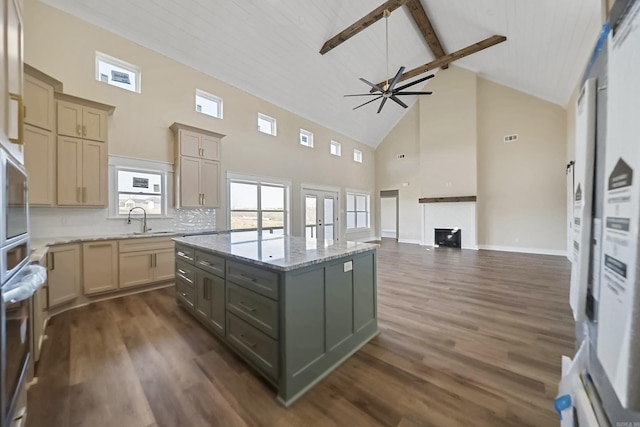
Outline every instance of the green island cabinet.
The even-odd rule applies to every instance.
[[[301,237],[281,236],[266,239],[231,233],[175,238],[176,280],[176,298],[179,303],[269,381],[277,390],[278,401],[288,406],[378,334],[376,296],[376,244],[307,240]]]

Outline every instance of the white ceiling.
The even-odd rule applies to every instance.
[[[100,26],[297,114],[375,148],[406,112],[395,103],[387,103],[379,115],[376,102],[352,112],[353,107],[364,101],[359,98],[343,98],[344,94],[367,92],[368,88],[358,78],[376,82],[386,79],[384,20],[379,21],[323,56],[317,53],[325,41],[382,4],[384,0],[331,0],[315,1],[280,0],[43,0],[48,4]],[[478,72],[481,76],[561,105],[566,105],[589,57],[600,27],[600,0],[421,0],[446,51],[450,53],[495,34],[508,36],[506,42],[457,61],[455,65]],[[402,7],[389,16],[390,75],[394,74],[402,64],[410,69],[431,61],[433,57],[406,8]],[[417,97],[403,97],[404,102],[412,106]]]

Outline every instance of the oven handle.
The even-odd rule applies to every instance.
[[[30,265],[24,268],[25,272],[20,281],[6,285],[5,286],[8,290],[3,289],[2,298],[4,303],[17,303],[25,300],[31,298],[35,291],[45,283],[46,279],[46,268],[38,265]]]

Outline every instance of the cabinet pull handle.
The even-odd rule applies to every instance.
[[[239,306],[247,311],[252,312],[250,313],[255,313],[256,309],[251,307],[247,305],[242,301],[241,300],[238,304]]]
[[[205,205],[206,204],[205,195],[203,192],[202,197],[202,205]]]
[[[50,271],[56,270],[55,269],[55,256],[54,258],[55,253],[53,251],[51,254]]]
[[[81,202],[81,187],[77,187],[76,190],[76,200],[77,202]]]
[[[255,282],[258,280],[254,277],[252,277],[247,275],[243,273],[239,273],[239,277],[240,275],[241,277],[251,281],[254,282]]]
[[[82,129],[83,136],[86,136],[86,126],[84,125],[83,124]]]
[[[198,262],[202,265],[210,267],[212,266],[212,264],[206,261],[201,260]]]
[[[210,300],[209,293],[209,278],[204,278],[203,285],[204,283],[203,290],[203,295],[204,299],[208,301]]]
[[[244,344],[250,347],[251,348],[255,348],[256,346],[256,344],[254,343],[252,343],[247,340],[246,339],[243,334],[239,334],[239,340]]]
[[[150,254],[150,267],[153,267],[153,254]]]
[[[188,295],[184,292],[180,292],[180,294],[181,296],[186,298],[187,296]]]
[[[158,254],[154,253],[154,267],[157,267],[157,255]]]
[[[86,187],[82,187],[82,202],[85,203],[87,202],[87,191]]]
[[[78,124],[77,123],[76,130],[77,135],[81,135],[81,126],[82,125]]]
[[[178,271],[179,273],[183,274],[187,274],[187,271],[184,270],[179,268]]]
[[[191,260],[192,260],[192,256],[191,258],[187,253],[180,251],[176,253],[178,254],[177,255],[184,258]]]
[[[49,290],[49,286],[48,284],[43,287],[46,288],[46,307],[44,310],[48,311],[50,308],[49,297],[50,299]]]
[[[18,103],[17,110],[16,109],[17,115],[17,133],[16,138],[9,137],[9,140],[14,143],[22,145],[24,142],[24,105],[22,95],[14,93],[9,93],[10,100]]]

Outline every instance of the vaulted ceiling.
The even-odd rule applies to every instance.
[[[135,0],[43,0],[48,4],[102,27],[299,115],[373,147],[377,146],[407,111],[392,102],[376,115],[377,102],[353,111],[359,100],[342,95],[369,91],[359,77],[375,82],[386,79],[385,24],[382,19],[324,55],[318,53],[324,42],[382,4],[383,0],[333,0],[313,1],[287,0]],[[567,104],[588,59],[600,29],[600,0],[421,0],[446,53],[450,53],[495,34],[507,36],[507,41],[453,63],[476,72],[481,76],[563,106]],[[389,18],[389,71],[392,77],[401,65],[411,69],[435,59],[405,5],[392,13]],[[408,96],[402,99],[411,107],[418,97]]]

